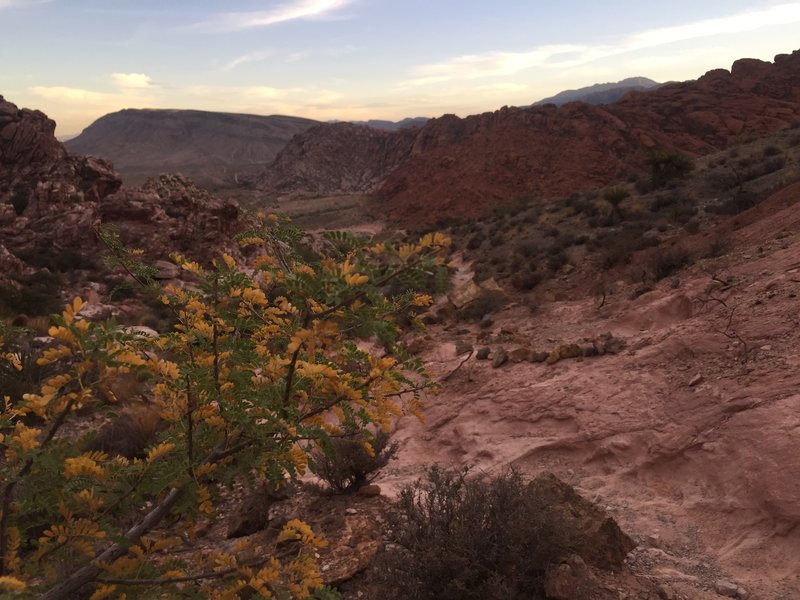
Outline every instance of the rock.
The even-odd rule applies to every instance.
[[[529,356],[530,362],[537,363],[545,362],[550,354],[543,351],[532,351]]]
[[[453,305],[458,309],[460,309],[472,302],[481,296],[483,292],[481,288],[475,282],[470,280],[448,294],[448,298]]]
[[[490,357],[491,350],[490,348],[485,346],[479,349],[476,355],[476,359],[479,360],[486,360]]]
[[[720,595],[732,598],[739,598],[739,586],[732,582],[724,579],[721,579],[714,582],[714,590]]]
[[[508,358],[513,362],[517,363],[529,360],[529,358],[531,351],[528,347],[517,347],[508,352]]]
[[[345,514],[350,516],[358,514],[358,510],[354,508],[350,507],[349,507],[345,509]]]
[[[548,570],[545,575],[544,588],[547,598],[554,600],[580,600],[590,598],[602,599],[606,598],[611,599],[615,597],[608,591],[599,588],[599,583],[581,557],[577,555],[572,555],[564,562]]]
[[[455,353],[458,356],[472,352],[474,348],[473,348],[472,344],[460,340],[456,342]]]
[[[359,488],[357,494],[363,497],[376,497],[381,495],[382,491],[380,486],[376,484],[369,484],[363,486]]]
[[[568,344],[563,344],[558,348],[558,352],[561,359],[567,359],[576,358],[582,355],[582,351],[579,345],[574,343]]]
[[[688,384],[689,387],[693,387],[702,383],[704,379],[702,374],[699,374],[699,373],[692,377]]]
[[[503,348],[499,348],[495,353],[492,362],[492,367],[496,369],[503,365],[508,359],[508,354]]]
[[[546,364],[551,365],[557,363],[561,358],[560,354],[558,349],[553,349],[547,356],[545,360]]]
[[[157,260],[153,265],[158,271],[155,277],[156,279],[167,280],[179,278],[181,273],[181,268],[177,265],[171,262],[164,260]]]
[[[609,332],[600,335],[595,343],[600,354],[610,353],[611,354],[616,354],[622,351],[626,347],[626,342],[623,340],[614,336]]]
[[[621,530],[615,520],[594,504],[583,498],[570,486],[551,473],[544,473],[533,480],[530,485],[530,491],[548,514],[548,521],[561,524],[568,539],[567,546],[587,564],[604,570],[616,570],[622,568],[627,554],[637,546],[632,539]]]
[[[484,314],[479,323],[480,327],[485,329],[491,327],[494,323],[494,318],[492,314]]]
[[[596,356],[598,353],[596,346],[592,342],[579,344],[579,348],[581,353],[580,355],[584,357],[589,357]]]

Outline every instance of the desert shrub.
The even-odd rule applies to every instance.
[[[554,254],[550,255],[547,260],[547,267],[553,272],[555,272],[568,263],[568,255],[562,250],[560,250]]]
[[[516,270],[516,271],[511,277],[511,284],[517,289],[521,291],[529,291],[538,285],[542,280],[542,275],[535,270],[529,269]]]
[[[530,258],[537,254],[539,248],[535,241],[531,240],[522,240],[515,245],[514,250],[515,253],[523,257]]]
[[[652,253],[647,261],[647,270],[654,280],[658,281],[667,277],[675,273],[685,266],[691,264],[692,258],[689,252],[683,247],[678,246],[668,249],[660,249]]]
[[[764,147],[762,152],[762,156],[766,158],[779,155],[782,152],[780,148],[771,144]]]
[[[754,207],[761,201],[761,197],[754,192],[744,190],[734,194],[725,200],[721,204],[715,205],[711,205],[706,209],[710,212],[726,215],[732,215],[737,214]]]
[[[466,248],[469,250],[475,250],[481,247],[485,238],[484,234],[481,232],[479,232],[474,235],[467,241]]]
[[[604,192],[603,197],[612,207],[613,211],[618,211],[620,203],[629,197],[630,197],[630,192],[625,188],[621,186],[615,186],[610,188]]]
[[[387,424],[397,413],[420,411],[419,396],[432,382],[421,363],[396,345],[399,334],[395,319],[418,306],[430,305],[431,298],[412,289],[387,297],[384,287],[403,273],[428,272],[444,262],[445,237],[431,233],[416,244],[397,247],[387,243],[355,248],[344,258],[323,254],[307,262],[295,248],[292,227],[276,217],[263,217],[260,226],[237,237],[238,242],[258,249],[246,270],[225,254],[206,268],[183,257],[174,257],[192,280],[192,288],[163,287],[145,279],[146,269],[107,231],[98,231],[116,262],[173,309],[178,323],[173,331],[149,339],[110,322],[93,322],[81,315],[86,303],[76,297],[55,320],[49,334],[57,341],[37,358],[37,366],[53,365],[57,372],[45,379],[40,388],[0,414],[0,585],[26,591],[27,597],[58,598],[114,595],[138,596],[145,588],[155,596],[236,597],[239,591],[288,599],[312,598],[323,582],[314,555],[322,543],[305,523],[292,519],[274,542],[246,540],[230,551],[199,554],[192,537],[198,522],[213,516],[230,485],[243,478],[280,485],[308,471],[313,443]],[[107,389],[114,378],[129,373],[147,380],[163,427],[139,461],[83,449],[86,439],[76,432],[75,422],[87,411],[106,411],[111,401]],[[357,344],[354,335],[385,340],[384,349],[368,350]],[[15,353],[2,349],[2,359],[24,370]],[[292,542],[292,553],[278,553],[274,544]],[[279,285],[286,293],[270,300],[270,289]],[[192,576],[224,569],[212,579]],[[158,582],[155,589],[141,587],[142,579]],[[185,578],[192,582],[191,591],[176,585]],[[35,414],[37,425],[26,420]]]
[[[651,153],[648,157],[646,161],[650,169],[650,180],[653,188],[658,188],[663,187],[674,180],[685,176],[693,170],[694,166],[693,162],[689,157],[678,151],[672,150],[658,150]]]
[[[317,475],[329,485],[331,489],[338,493],[344,493],[356,491],[375,477],[377,471],[385,466],[396,454],[398,447],[397,443],[389,443],[389,434],[382,430],[370,437],[360,434],[352,437],[334,438],[329,440],[325,447],[318,448],[312,455]]]
[[[490,236],[490,239],[489,239],[491,247],[495,248],[500,247],[504,245],[506,240],[505,232],[498,230]]]
[[[511,471],[491,479],[468,477],[466,471],[447,471],[435,467],[428,470],[424,478],[401,492],[398,504],[388,516],[392,546],[382,559],[385,576],[395,592],[394,598],[421,600],[530,600],[544,598],[543,579],[546,568],[562,556],[568,544],[564,524],[546,514],[544,500],[534,493],[517,472]]]
[[[619,264],[627,263],[635,252],[660,244],[658,238],[643,235],[641,230],[637,228],[631,228],[615,232],[605,236],[599,243],[603,250],[601,264],[604,269],[610,269]]]
[[[705,258],[716,258],[726,255],[730,248],[730,244],[726,238],[720,235],[718,235],[712,239],[705,254]]]

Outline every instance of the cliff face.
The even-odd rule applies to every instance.
[[[353,193],[372,193],[385,179],[388,174],[410,156],[417,130],[407,129],[391,132],[370,127],[344,123],[320,124],[293,138],[259,177],[258,188],[277,196],[320,196]]]

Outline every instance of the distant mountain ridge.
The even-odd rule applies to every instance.
[[[244,174],[255,172],[271,161],[293,136],[317,124],[314,120],[289,116],[266,116],[193,110],[149,109],[126,109],[100,117],[80,134],[64,143],[69,152],[102,157],[113,161],[116,170],[128,184],[139,184],[148,178],[163,172],[180,172],[207,186],[234,183]]]
[[[373,128],[390,131],[395,131],[399,129],[424,126],[431,118],[425,117],[414,117],[412,118],[405,118],[399,121],[393,122],[395,121],[373,119],[365,121],[351,121],[353,124],[362,125]]]
[[[676,150],[694,157],[721,150],[745,136],[766,134],[800,124],[800,51],[776,56],[773,63],[755,59],[738,59],[729,70],[715,69],[696,80],[667,84],[646,93],[629,93],[615,103],[598,106],[576,101],[559,107],[549,104],[523,108],[505,107],[496,111],[460,118],[452,114],[429,120],[423,128],[388,132],[366,152],[362,139],[370,129],[322,124],[294,139],[264,171],[257,184],[260,189],[284,198],[313,195],[329,196],[356,191],[373,194],[376,214],[394,225],[417,228],[434,225],[438,220],[479,217],[492,208],[524,198],[554,199],[643,172],[649,152],[660,149]]]
[[[597,84],[577,89],[563,91],[553,96],[535,102],[532,106],[538,106],[548,104],[553,104],[560,106],[569,102],[580,101],[595,105],[610,104],[617,101],[630,91],[644,91],[659,88],[662,84],[645,77],[630,77],[617,82]]]

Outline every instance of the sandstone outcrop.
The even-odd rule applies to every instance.
[[[0,284],[19,288],[18,280],[32,277],[43,270],[75,276],[79,269],[95,275],[100,266],[101,245],[92,231],[97,222],[112,224],[118,229],[124,242],[143,250],[146,260],[156,260],[174,251],[202,257],[231,246],[230,235],[239,218],[238,206],[234,201],[215,198],[181,176],[163,175],[147,182],[140,188],[124,188],[111,163],[98,158],[70,155],[54,137],[55,123],[39,111],[20,109],[0,97],[0,262],[4,268],[0,274]]]

